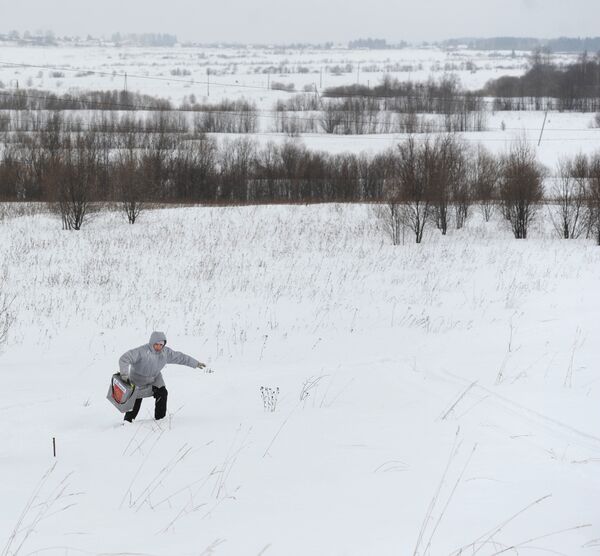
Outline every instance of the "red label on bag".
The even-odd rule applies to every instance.
[[[112,390],[113,394],[113,397],[117,403],[125,403],[127,396],[127,390],[117,379],[113,379],[113,386]]]

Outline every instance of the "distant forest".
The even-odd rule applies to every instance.
[[[586,51],[580,55],[575,63],[566,65],[555,65],[550,52],[538,48],[529,55],[529,68],[522,76],[504,76],[488,81],[482,89],[477,91],[466,91],[454,75],[444,76],[439,82],[432,79],[425,82],[398,81],[387,74],[379,84],[370,87],[356,84],[326,88],[322,93],[323,98],[364,99],[381,99],[386,109],[406,113],[429,113],[463,115],[474,114],[482,111],[491,97],[494,111],[535,110],[547,110],[593,112],[600,112],[600,54],[589,55]],[[481,130],[482,126],[474,120],[472,130]],[[455,127],[451,131],[466,131],[466,127]]]
[[[0,42],[9,42],[16,43],[21,46],[57,46],[61,44],[77,43],[81,42],[94,43],[103,42],[108,39],[96,37],[89,35],[85,38],[81,37],[71,36],[57,37],[52,31],[36,32],[25,31],[22,33],[16,30],[12,30],[6,33],[0,33]],[[122,34],[117,32],[112,34],[110,40],[114,45],[119,46],[123,45],[149,47],[171,47],[178,43],[177,36],[171,34],[149,33],[143,33],[139,34],[131,33],[126,33]]]
[[[561,37],[553,39],[542,39],[527,37],[494,37],[490,38],[464,38],[452,39],[444,41],[441,44],[445,46],[453,46],[466,45],[468,48],[476,50],[515,50],[528,51],[543,48],[550,50],[552,52],[596,52],[600,51],[600,37],[573,38],[565,37]]]
[[[349,49],[391,49],[404,48],[408,46],[407,42],[403,41],[393,44],[388,44],[385,39],[361,38],[355,40],[349,41],[348,46]]]
[[[600,58],[582,53],[576,63],[561,67],[554,65],[549,54],[539,50],[532,53],[530,60],[530,68],[523,76],[505,76],[489,81],[479,94],[483,96],[495,97],[495,109],[519,110],[524,103],[529,106],[531,99],[536,99],[536,109],[546,109],[593,111],[599,108],[597,100],[600,96]],[[555,99],[549,104],[549,99]]]
[[[465,47],[475,50],[507,50],[530,51],[543,48],[551,52],[600,52],[600,37],[573,38],[567,37],[544,39],[529,37],[493,37],[489,38],[463,37],[428,43],[420,43],[424,46],[435,45],[442,47]],[[84,44],[111,43],[117,46],[138,46],[171,47],[180,42],[176,35],[164,33],[114,33],[108,37],[96,37],[89,35],[85,37],[73,36],[56,36],[53,31],[35,32],[25,31],[21,33],[15,30],[5,31],[0,30],[0,42],[10,42],[25,46],[56,46],[73,43]],[[329,49],[342,46],[331,41],[323,43],[284,43],[280,44],[264,43],[249,44],[245,43],[219,42],[205,43],[193,41],[183,41],[182,46],[190,46],[222,48],[242,48],[246,47],[263,48],[271,48],[275,46],[279,48],[306,49],[312,48]],[[400,40],[390,42],[382,38],[358,38],[348,41],[346,47],[351,50],[358,49],[380,50],[387,49],[398,49],[419,45]]]

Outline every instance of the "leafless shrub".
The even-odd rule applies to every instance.
[[[336,133],[338,128],[342,122],[342,117],[335,103],[330,101],[325,102],[321,113],[320,124],[324,132],[330,134]]]
[[[414,234],[416,243],[421,243],[425,226],[431,215],[432,208],[431,195],[432,172],[435,167],[435,147],[430,137],[426,138],[422,144],[418,144],[415,138],[411,137],[399,145],[395,157],[394,176],[390,182],[391,189],[388,193],[390,201],[400,205],[401,219]]]
[[[297,136],[304,133],[317,133],[319,129],[319,122],[317,118],[308,116],[309,117],[296,114],[287,114],[281,113],[279,116],[279,121],[280,131],[291,136]]]
[[[565,239],[574,239],[580,237],[586,226],[585,215],[586,203],[586,184],[588,172],[588,163],[586,155],[579,155],[572,160],[566,159],[559,160],[551,194],[550,216],[552,223],[559,236]]]
[[[79,230],[84,224],[92,211],[97,180],[98,153],[93,134],[76,136],[73,142],[69,137],[65,140],[60,157],[54,161],[47,175],[46,182],[54,201],[53,206],[57,207],[62,219],[63,229],[72,230]]]
[[[277,82],[275,81],[271,83],[271,89],[275,90],[279,90],[283,91],[292,92],[295,90],[295,86],[293,83],[289,83]]]
[[[317,111],[321,109],[321,105],[319,97],[315,93],[313,84],[307,84],[304,88],[304,93],[296,94],[286,99],[277,99],[275,106],[275,111],[281,112],[300,111]]]
[[[537,162],[535,153],[523,138],[513,144],[509,153],[505,156],[502,164],[500,193],[506,217],[510,222],[515,238],[520,239],[526,239],[530,222],[534,218],[539,203],[543,197],[543,181],[544,171],[541,165]]]
[[[189,76],[191,75],[191,71],[185,68],[175,68],[170,70],[170,74],[173,76]]]
[[[431,145],[426,168],[429,179],[430,196],[432,201],[433,215],[438,228],[445,236],[449,223],[449,208],[452,202],[460,201],[462,203],[458,209],[461,226],[467,216],[469,197],[466,187],[466,159],[464,153],[465,147],[456,137],[450,134],[446,134],[435,139]],[[454,196],[462,197],[454,200]]]
[[[455,221],[456,229],[461,229],[464,225],[468,217],[470,208],[473,201],[472,191],[468,179],[463,175],[462,177],[454,182],[452,189],[452,195],[455,214]]]
[[[265,412],[274,412],[276,409],[278,400],[278,396],[280,391],[279,387],[272,388],[272,387],[261,386],[260,389],[261,396]]]
[[[194,106],[194,110],[202,111],[194,116],[194,130],[196,134],[211,133],[255,133],[258,129],[258,121],[257,110],[255,104],[243,100],[234,102],[228,101],[213,105]]]
[[[134,224],[139,216],[144,207],[143,201],[144,197],[144,181],[139,162],[136,156],[131,152],[120,153],[115,165],[113,173],[114,186],[116,190],[116,197],[119,201],[129,223]]]
[[[386,203],[377,207],[376,214],[383,227],[384,231],[390,238],[394,247],[404,243],[404,237],[406,226],[406,207],[398,201],[391,200]]]
[[[598,245],[600,245],[600,154],[595,154],[591,160],[589,166],[589,188],[587,197],[588,205],[588,228],[590,233],[595,236]]]
[[[478,146],[473,159],[473,163],[469,165],[469,179],[470,187],[474,197],[478,201],[483,217],[488,223],[496,205],[499,193],[498,189],[499,183],[499,175],[500,165],[498,160],[488,151],[483,146]]]
[[[224,200],[237,198],[246,202],[251,199],[250,188],[250,183],[252,172],[256,159],[256,152],[257,146],[255,141],[248,138],[243,137],[226,143],[221,153],[219,164],[221,169],[219,197]]]

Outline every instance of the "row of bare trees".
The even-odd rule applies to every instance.
[[[418,141],[413,137],[398,145],[397,149],[389,152],[390,163],[387,168],[390,173],[386,180],[387,220],[388,226],[393,242],[397,244],[406,227],[413,233],[417,243],[421,243],[426,225],[432,221],[445,236],[451,219],[451,211],[457,228],[461,228],[467,219],[470,206],[481,193],[491,198],[479,199],[489,206],[496,195],[496,183],[483,183],[485,179],[482,173],[476,177],[477,163],[470,163],[468,148],[454,136],[449,134]],[[475,160],[480,157],[491,156],[480,150]]]
[[[553,63],[550,55],[542,50],[532,52],[529,70],[522,76],[503,76],[488,82],[479,94],[494,98],[494,110],[547,110],[593,112],[600,110],[600,53],[593,55],[583,52],[575,63],[560,66]]]
[[[571,159],[565,158],[559,161],[558,168],[552,189],[553,210],[551,214],[552,222],[557,233],[565,239],[575,239],[585,235],[593,234],[600,246],[600,155],[590,156],[580,154]]]
[[[130,223],[134,223],[145,203],[217,203],[384,202],[388,215],[387,219],[394,243],[408,230],[421,243],[426,225],[435,225],[444,235],[452,225],[461,229],[476,203],[486,222],[497,209],[509,223],[516,238],[526,238],[531,223],[542,206],[548,207],[551,220],[561,237],[572,238],[594,235],[600,243],[600,154],[561,160],[553,176],[536,159],[534,150],[523,140],[518,141],[503,155],[494,155],[480,146],[472,147],[453,134],[411,136],[396,147],[374,156],[347,154],[336,155],[310,150],[295,141],[262,145],[247,136],[221,144],[206,135],[185,139],[169,133],[150,134],[141,148],[134,133],[118,147],[112,148],[104,133],[44,133],[22,136],[20,141],[6,145],[0,150],[0,201],[46,201],[59,211],[65,229],[80,229],[89,214],[104,203],[121,203]]]
[[[252,104],[241,102],[235,104],[225,103],[225,109],[212,108],[191,112],[171,110],[142,112],[97,110],[93,111],[43,111],[21,110],[0,111],[0,131],[9,142],[18,133],[38,133],[57,130],[63,133],[76,133],[87,131],[109,134],[108,139],[117,147],[124,134],[136,133],[142,141],[145,134],[163,132],[187,135],[197,135],[201,133],[223,133],[252,134],[260,131],[261,116],[271,122],[270,130],[294,136],[303,133],[319,133],[354,135],[373,134],[482,131],[486,129],[487,113],[480,111],[458,111],[443,115],[437,114],[428,115],[415,112],[384,110],[381,102],[370,99],[348,99],[338,100],[324,99],[316,111],[277,110],[263,114]]]
[[[537,161],[534,150],[523,140],[516,141],[506,154],[495,156],[480,146],[470,150],[453,135],[444,135],[418,142],[413,137],[398,145],[397,149],[389,154],[391,162],[386,168],[392,172],[386,179],[386,204],[379,212],[394,244],[401,242],[407,230],[420,244],[427,224],[433,224],[445,235],[451,220],[458,230],[464,225],[472,205],[476,203],[485,221],[489,221],[494,211],[498,210],[510,225],[515,238],[525,239],[532,223],[541,208],[545,207],[557,233],[565,239],[594,236],[600,246],[600,153],[590,156],[581,154],[572,159],[560,160],[554,177]]]

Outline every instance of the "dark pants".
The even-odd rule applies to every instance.
[[[164,386],[160,388],[153,386],[152,389],[155,400],[155,419],[160,420],[166,416],[168,391]],[[136,418],[141,407],[142,398],[140,398],[135,401],[133,409],[125,414],[124,420],[131,422]]]

